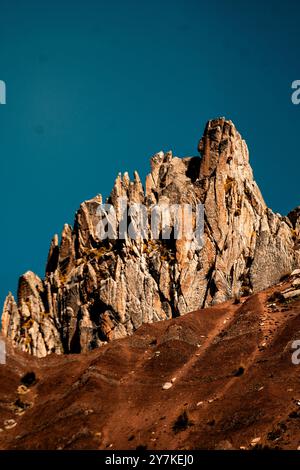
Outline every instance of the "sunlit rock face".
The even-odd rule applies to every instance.
[[[129,236],[119,239],[117,230],[112,238],[103,241],[98,237],[99,207],[103,203],[101,195],[82,203],[76,214],[74,227],[65,224],[60,243],[56,234],[51,242],[44,281],[30,271],[20,277],[17,303],[10,293],[4,304],[2,320],[2,332],[17,347],[39,357],[52,353],[74,353],[85,352],[111,340],[129,335],[143,323],[163,320],[234,298],[256,292],[278,282],[282,276],[300,266],[300,208],[295,209],[286,217],[275,214],[267,207],[253,177],[247,146],[231,121],[220,118],[208,122],[198,146],[200,156],[177,158],[170,152],[159,152],[151,158],[151,173],[147,176],[144,188],[137,172],[131,181],[127,173],[118,176],[107,202],[114,207],[117,224],[122,221],[122,209],[119,202],[126,198],[128,207],[135,203],[145,205],[148,218],[154,206],[189,204],[192,209],[192,225],[196,224],[196,209],[201,202],[204,208],[203,247],[186,237],[168,240],[156,239],[149,223],[145,238],[134,240]]]

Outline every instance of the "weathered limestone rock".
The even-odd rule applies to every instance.
[[[47,306],[47,301],[45,295],[45,285],[38,276],[29,271],[22,276],[19,281],[18,292],[18,306],[16,303],[13,296],[9,294],[4,305],[2,319],[2,331],[4,335],[12,339],[13,345],[38,357],[42,357],[51,352],[59,354],[63,352],[60,336],[57,326],[56,319],[46,310]]]
[[[20,316],[17,305],[13,296],[10,292],[5,301],[3,309],[2,322],[2,333],[5,337],[9,337],[13,338],[19,335],[20,331],[20,325],[21,321]]]
[[[107,212],[111,238],[102,241],[98,238],[97,225],[100,219],[99,210],[102,203],[101,195],[82,203],[75,217],[74,229],[68,225],[64,225],[60,245],[56,234],[51,242],[44,281],[29,272],[20,278],[17,305],[10,293],[4,304],[2,323],[3,334],[11,339],[14,345],[37,356],[44,356],[52,352],[58,353],[85,352],[106,342],[130,334],[143,323],[157,321],[184,314],[193,310],[261,290],[279,281],[281,277],[300,266],[300,211],[299,207],[284,218],[268,209],[253,178],[247,147],[231,121],[220,118],[208,123],[198,147],[202,157],[177,158],[170,152],[159,152],[151,158],[151,173],[147,176],[144,190],[137,171],[132,182],[127,173],[119,174],[107,203],[114,205],[115,214]],[[148,227],[142,239],[133,239],[126,234],[119,240],[117,230],[113,228],[114,216],[120,225],[124,217],[121,196],[133,211],[127,215],[133,229],[137,227],[132,204],[143,204],[147,207],[145,217],[149,218],[153,206],[190,204],[192,208],[191,218],[194,228],[196,223],[196,206],[201,202],[204,206],[204,225],[203,248],[185,235],[182,239],[157,240],[152,228]],[[160,226],[161,232],[169,227],[166,222]],[[179,222],[184,215],[180,212]]]

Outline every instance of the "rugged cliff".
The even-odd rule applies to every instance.
[[[126,197],[129,204],[142,202],[149,210],[155,204],[190,204],[194,209],[200,201],[204,206],[204,235],[202,248],[189,239],[154,240],[150,227],[145,240],[119,239],[101,241],[97,236],[96,227],[99,220],[97,209],[102,202],[100,195],[81,204],[75,218],[74,228],[65,224],[60,242],[55,234],[50,247],[44,281],[30,271],[20,277],[17,303],[10,293],[5,302],[2,319],[2,332],[19,348],[40,357],[52,353],[85,352],[113,339],[129,335],[142,324],[179,316],[191,311],[262,290],[278,282],[281,277],[300,265],[300,208],[295,209],[286,217],[275,214],[267,207],[253,178],[246,144],[231,122],[221,118],[208,122],[198,147],[201,157],[174,158],[171,152],[160,152],[151,158],[151,173],[147,176],[144,188],[136,171],[132,182],[127,173],[118,176],[108,201],[115,207],[118,223],[122,217],[119,205],[120,197]]]

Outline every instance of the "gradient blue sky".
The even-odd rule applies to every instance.
[[[0,300],[1,304],[8,290],[15,292],[19,275],[30,269],[43,276],[49,244],[53,234],[61,231],[64,222],[72,223],[75,211],[83,200],[100,193],[108,195],[118,172],[137,169],[143,178],[149,169],[149,157],[157,151],[172,149],[177,156],[196,155],[197,144],[207,120],[221,115],[233,120],[247,142],[256,179],[268,204],[276,211],[286,213],[299,203],[299,153],[300,107],[291,104],[291,81],[300,78],[299,61],[300,1],[203,1],[186,0],[50,1],[0,0],[0,78],[7,83],[7,104],[0,107],[0,156],[1,245]]]

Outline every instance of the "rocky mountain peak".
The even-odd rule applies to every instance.
[[[127,173],[118,175],[107,203],[115,209],[106,213],[111,232],[109,239],[98,238],[99,209],[103,202],[101,195],[82,203],[76,214],[74,226],[64,225],[60,242],[55,234],[50,247],[44,280],[29,272],[22,276],[19,283],[17,304],[10,293],[5,302],[2,319],[3,334],[11,339],[15,346],[36,356],[44,356],[52,352],[59,353],[82,352],[100,346],[104,343],[130,334],[142,324],[166,319],[267,288],[300,264],[299,232],[300,224],[300,209],[296,209],[284,218],[268,209],[253,178],[247,146],[231,121],[219,118],[208,122],[198,147],[201,156],[178,158],[170,152],[160,151],[150,159],[151,171],[146,179],[144,188],[137,171],[132,181]],[[124,220],[123,203],[125,199],[127,207],[144,204],[147,219],[154,205],[189,205],[192,209],[191,219],[194,227],[196,208],[201,203],[204,208],[204,233],[201,247],[186,237],[165,239],[155,237],[150,223],[141,239],[131,239],[126,232],[122,238],[119,231]],[[114,218],[118,224],[113,227]]]

